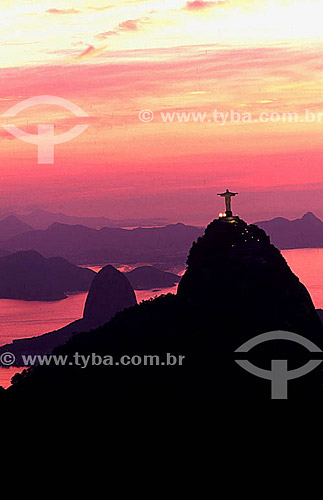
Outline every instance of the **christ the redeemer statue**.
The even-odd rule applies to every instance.
[[[225,211],[226,217],[232,217],[231,198],[239,194],[237,193],[233,193],[228,190],[227,188],[225,193],[222,193],[217,195],[225,198],[226,212]]]

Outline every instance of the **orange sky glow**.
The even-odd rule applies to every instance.
[[[37,164],[37,146],[16,139],[4,128],[0,126],[1,182],[1,212],[24,211],[37,207],[74,214],[120,217],[163,217],[173,222],[206,223],[222,210],[222,203],[215,193],[228,187],[241,195],[234,200],[236,211],[249,221],[276,216],[298,217],[310,209],[323,218],[323,121],[305,122],[305,113],[322,114],[323,48],[322,16],[323,0],[224,0],[220,1],[150,0],[78,0],[40,0],[30,1],[2,0],[0,7],[0,115],[14,105],[30,97],[48,95],[65,98],[82,108],[89,117],[78,118],[59,106],[39,105],[25,110],[13,118],[0,117],[0,125],[12,123],[26,132],[37,134],[37,125],[53,123],[57,135],[80,123],[88,123],[86,131],[72,141],[55,146],[55,164],[47,165]],[[162,113],[184,112],[207,114],[204,123],[185,122],[163,123]],[[252,119],[251,123],[215,123],[212,118],[215,111],[249,113]],[[261,123],[255,120],[262,113],[298,113],[298,122]],[[152,110],[155,118],[146,124],[138,118],[141,110]]]

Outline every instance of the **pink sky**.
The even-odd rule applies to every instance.
[[[204,123],[163,123],[160,112],[206,112],[209,119],[214,109],[223,112],[233,110],[251,114],[253,119],[263,112],[296,113],[303,117],[306,109],[316,113],[322,112],[322,66],[323,44],[321,29],[322,1],[278,0],[204,2],[175,0],[125,1],[20,1],[3,0],[0,64],[0,116],[21,100],[40,95],[51,95],[68,99],[83,109],[90,118],[77,118],[62,108],[45,105],[28,109],[11,119],[0,117],[0,124],[11,123],[30,133],[37,133],[37,124],[55,123],[55,134],[66,132],[78,123],[89,123],[87,130],[73,141],[55,146],[55,164],[37,165],[37,146],[16,139],[0,126],[1,180],[1,212],[39,207],[85,215],[103,214],[112,217],[165,217],[172,221],[204,223],[213,218],[222,210],[222,203],[215,194],[227,187],[242,194],[234,200],[237,212],[249,221],[279,215],[295,218],[310,209],[323,218],[322,175],[322,123],[244,123],[220,125],[208,120]],[[153,110],[156,119],[149,123],[140,122],[138,115],[142,109]]]

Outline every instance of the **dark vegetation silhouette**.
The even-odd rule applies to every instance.
[[[184,403],[194,404],[195,409],[206,403],[221,409],[221,402],[236,402],[243,405],[248,401],[267,402],[270,397],[270,383],[249,374],[236,365],[234,351],[242,344],[256,335],[273,330],[285,330],[300,334],[314,342],[322,349],[323,328],[307,290],[289,268],[279,251],[273,246],[263,230],[240,220],[232,224],[215,219],[207,228],[203,237],[193,244],[188,259],[188,269],[180,283],[177,295],[167,295],[135,306],[115,315],[111,321],[92,331],[75,335],[64,345],[54,350],[55,354],[72,356],[76,352],[87,356],[93,353],[113,356],[116,361],[121,355],[159,355],[164,362],[167,353],[186,356],[182,366],[131,366],[90,366],[85,369],[74,366],[39,366],[14,377],[13,384],[2,397],[5,405],[46,404],[61,408],[68,406],[103,407],[111,413],[117,408],[126,407],[133,411],[146,403],[159,405],[170,410]],[[254,348],[254,364],[270,370],[271,358],[291,359],[289,369],[304,364],[302,348],[280,341],[274,341],[272,346]],[[289,384],[289,398],[300,399],[321,398],[321,371],[317,370]]]

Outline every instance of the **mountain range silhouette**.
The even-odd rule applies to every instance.
[[[23,250],[35,250],[47,257],[58,256],[63,257],[76,264],[97,264],[111,262],[131,263],[136,262],[157,262],[161,261],[173,262],[184,262],[189,248],[193,240],[202,233],[201,229],[179,223],[163,227],[149,228],[138,228],[130,230],[115,228],[103,228],[98,230],[79,225],[69,225],[57,223],[53,223],[48,229],[25,232],[1,242],[0,248],[12,252]]]
[[[88,404],[92,408],[115,408],[124,405],[130,409],[144,403],[157,404],[169,409],[184,403],[217,405],[221,402],[267,401],[270,396],[269,382],[246,373],[235,361],[235,350],[256,335],[274,330],[285,330],[300,334],[315,343],[322,349],[323,328],[306,288],[292,272],[277,248],[272,245],[269,238],[262,229],[238,219],[231,223],[215,220],[207,228],[203,236],[194,243],[189,254],[187,271],[180,282],[177,295],[166,295],[119,312],[107,323],[92,331],[73,335],[66,344],[54,350],[54,354],[72,357],[75,352],[85,356],[108,355],[119,361],[122,355],[135,356],[156,355],[164,361],[168,354],[186,356],[183,365],[135,366],[92,366],[82,369],[78,366],[38,366],[14,377],[13,384],[2,396],[4,404],[46,404],[64,408],[72,402],[73,406]],[[304,356],[299,347],[276,341],[269,349],[256,348],[254,355],[258,356],[258,364],[268,369],[273,358],[288,359],[293,356],[291,364],[299,362]],[[321,371],[317,370],[290,384],[290,398],[309,399],[322,396]]]
[[[79,292],[88,291],[96,274],[93,270],[77,266],[60,257],[53,257],[45,258],[39,252],[32,250],[26,250],[0,257],[0,298],[30,301],[49,301],[65,299],[69,292]],[[175,286],[180,280],[179,276],[173,273],[169,273],[151,266],[141,266],[125,274],[135,290],[147,290],[155,288],[163,288]]]
[[[147,219],[140,218],[136,219],[114,219],[102,216],[74,216],[65,214],[61,212],[55,213],[42,209],[38,208],[27,214],[17,214],[15,213],[7,215],[6,218],[13,217],[31,226],[35,229],[47,229],[52,224],[56,222],[63,224],[76,225],[84,225],[92,228],[99,229],[103,227],[131,227],[164,225],[168,222],[163,218],[157,219],[153,218]]]
[[[18,218],[12,215],[0,220],[0,240],[2,240],[16,236],[25,232],[32,231],[35,229],[31,226],[23,222]]]
[[[274,245],[281,249],[308,248],[323,248],[323,222],[311,212],[307,212],[302,218],[291,221],[285,218],[281,217],[268,221],[257,222],[256,225],[265,230],[269,234]]]
[[[24,250],[35,250],[46,257],[59,256],[79,265],[104,265],[108,262],[116,262],[124,264],[143,263],[158,263],[165,266],[180,265],[184,264],[192,241],[203,234],[202,228],[187,225],[180,223],[159,227],[124,229],[117,227],[103,227],[99,229],[78,224],[71,224],[76,220],[81,220],[86,222],[87,218],[75,218],[63,217],[64,214],[52,214],[47,220],[56,220],[44,229],[34,229],[26,223],[13,216],[8,217],[0,222],[0,256]],[[301,218],[292,221],[282,217],[255,223],[259,227],[264,229],[271,238],[273,243],[280,249],[307,248],[323,248],[323,222],[312,213],[308,212]],[[70,222],[68,224],[59,222],[54,218]],[[90,219],[93,225],[99,221]]]

